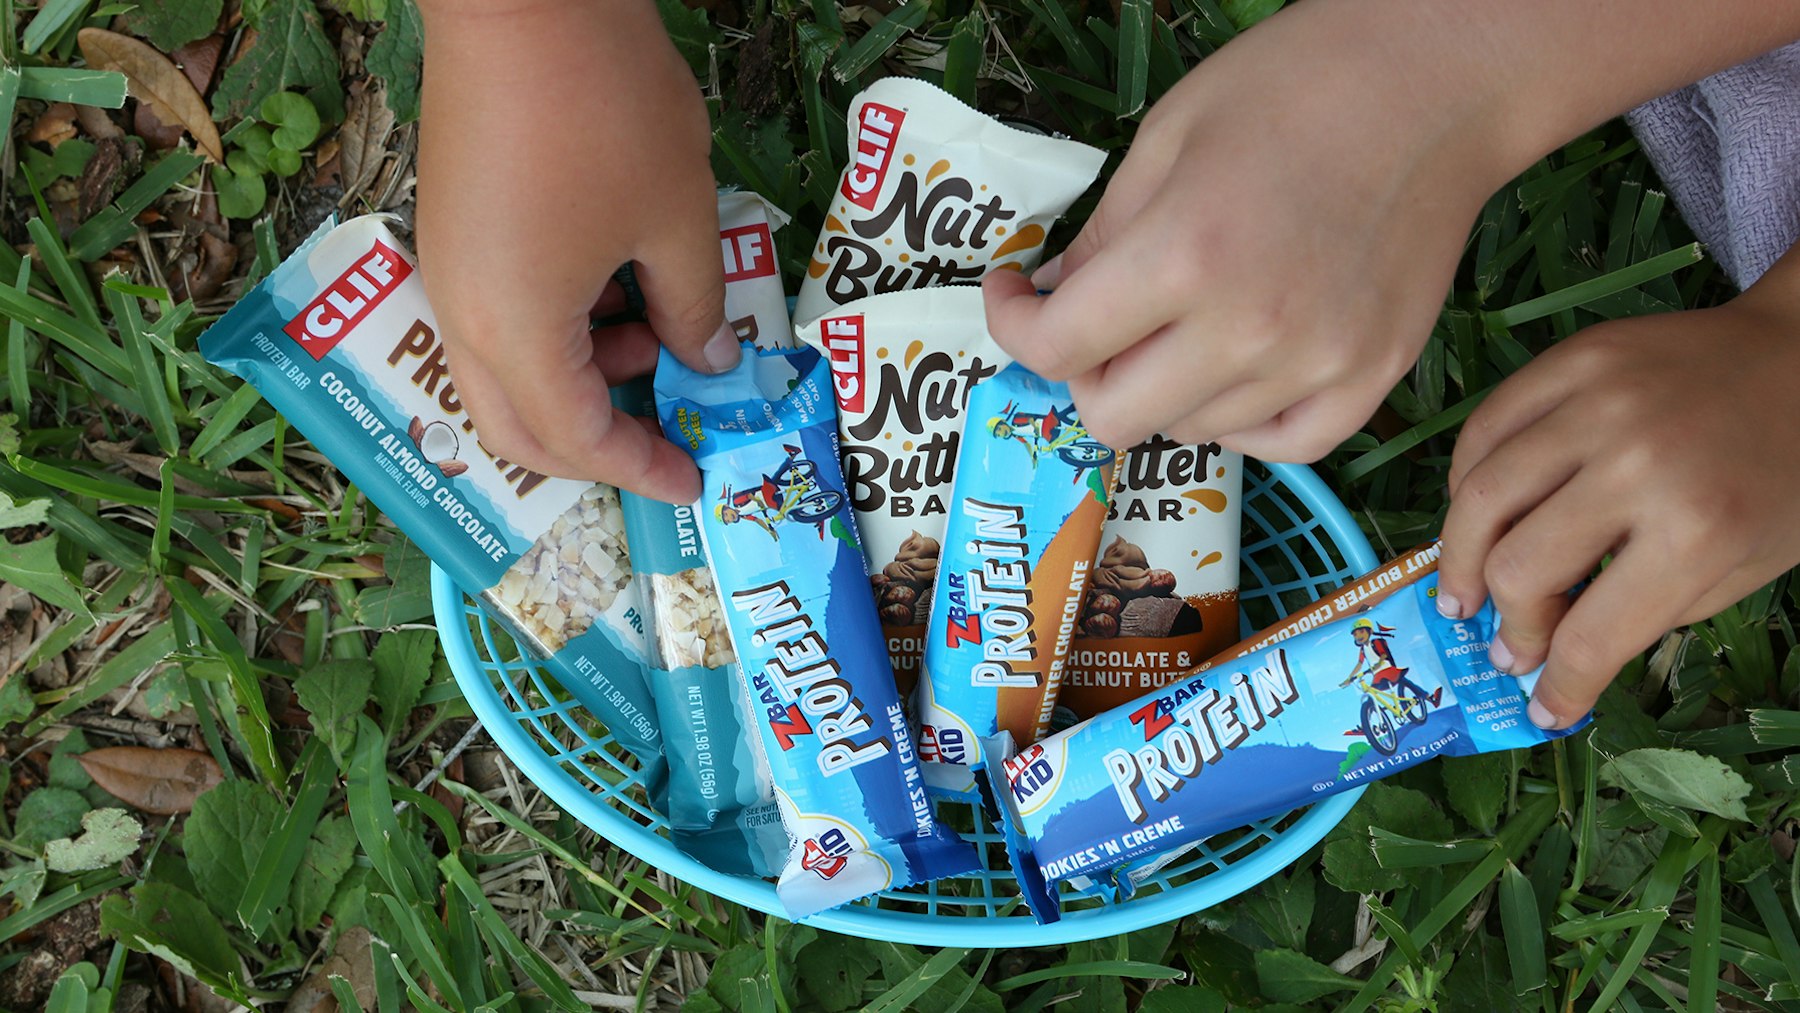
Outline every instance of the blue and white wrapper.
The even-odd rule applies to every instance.
[[[1526,718],[1526,704],[1537,673],[1517,679],[1496,669],[1487,653],[1500,621],[1490,601],[1470,619],[1450,620],[1437,612],[1436,545],[1414,552],[1352,586],[1373,589],[1366,598],[1340,593],[1335,618],[1297,633],[1292,622],[1246,642],[1252,650],[1044,739],[989,770],[1018,880],[1031,910],[1044,924],[1059,919],[1059,883],[1083,877],[1118,895],[1130,895],[1136,867],[1167,862],[1171,854],[1207,837],[1285,812],[1439,756],[1458,756],[1534,746],[1573,732],[1540,730]]]
[[[791,843],[776,886],[789,916],[803,918],[876,892],[974,871],[980,864],[973,848],[935,818],[919,769],[914,745],[889,664],[838,463],[835,413],[827,363],[811,349],[747,354],[733,371],[711,376],[692,371],[664,351],[655,380],[659,416],[666,436],[693,454],[704,479],[697,515],[772,777],[773,788]]]
[[[625,549],[618,495],[608,486],[543,476],[485,450],[449,375],[438,328],[414,262],[378,216],[325,224],[200,338],[205,358],[247,379],[415,543],[467,591],[484,599],[492,614],[637,760],[659,806],[664,782],[662,743],[645,677],[642,619]]]

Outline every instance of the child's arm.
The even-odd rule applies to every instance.
[[[1530,707],[1534,723],[1560,728],[1586,712],[1623,665],[1671,627],[1711,616],[1800,562],[1800,406],[1793,397],[1794,378],[1800,375],[1800,249],[1792,250],[1744,294],[1721,308],[1627,319],[1593,327],[1555,346],[1503,383],[1474,413],[1457,443],[1451,475],[1452,502],[1444,530],[1439,605],[1448,614],[1466,613],[1491,593],[1505,623],[1491,656],[1503,668],[1520,673],[1548,660]],[[1609,553],[1612,563],[1572,603],[1566,593]]]
[[[660,341],[695,368],[726,367],[737,361],[738,346],[723,318],[723,286],[707,115],[692,74],[671,45],[650,0],[421,0],[427,38],[419,161],[418,242],[429,294],[441,326],[458,395],[480,427],[485,450],[545,473],[595,479],[681,502],[698,495],[698,477],[689,457],[609,405],[607,383],[649,371]],[[636,261],[650,323],[589,333],[590,315],[623,309],[622,293],[608,279],[626,261]]]
[[[1547,150],[1625,108],[1800,36],[1800,4],[1747,0],[1449,0],[1337,0],[1295,5],[1256,27],[1199,66],[1152,109],[1089,223],[1062,257],[1039,271],[1038,286],[1057,290],[1039,299],[1026,279],[1001,271],[987,280],[989,325],[997,341],[1023,363],[1051,379],[1068,379],[1087,425],[1101,441],[1123,447],[1159,431],[1186,441],[1212,440],[1267,459],[1308,460],[1321,456],[1362,424],[1413,362],[1436,319],[1475,215],[1490,194]]]

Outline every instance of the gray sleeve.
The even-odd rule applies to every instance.
[[[1738,287],[1748,287],[1800,238],[1800,45],[1799,41],[1635,108],[1625,116],[1682,215]]]

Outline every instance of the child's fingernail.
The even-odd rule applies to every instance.
[[[1462,619],[1461,602],[1453,596],[1445,594],[1440,591],[1436,602],[1438,610],[1443,617],[1454,620]]]
[[[1059,282],[1062,273],[1063,255],[1059,254],[1043,264],[1031,276],[1032,285],[1041,290],[1054,289]]]
[[[1542,729],[1549,730],[1556,728],[1559,723],[1555,715],[1534,696],[1528,703],[1527,714],[1530,721],[1536,726]]]
[[[721,325],[719,329],[703,348],[703,358],[715,372],[724,372],[737,365],[741,357],[741,349],[735,331],[729,322]]]
[[[1491,662],[1501,671],[1510,673],[1516,661],[1514,654],[1500,638],[1496,637],[1490,642],[1489,653]]]

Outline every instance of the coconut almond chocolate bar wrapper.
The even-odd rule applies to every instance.
[[[485,600],[491,612],[639,762],[655,796],[660,796],[664,771],[660,736],[644,675],[644,644],[617,494],[611,487],[539,475],[487,452],[464,409],[447,369],[435,319],[412,259],[378,216],[365,216],[322,227],[200,338],[204,357],[247,379],[292,422],[386,515],[464,588]]]
[[[918,702],[920,750],[934,794],[963,801],[979,799],[978,772],[1020,744],[1036,741],[1048,731],[1116,475],[1118,453],[1087,435],[1065,383],[1046,381],[1015,362],[970,393],[926,638]]]
[[[971,872],[980,865],[973,848],[935,818],[920,775],[914,743],[889,667],[837,456],[836,423],[827,365],[816,351],[747,353],[739,366],[724,374],[704,375],[688,369],[664,351],[655,380],[659,416],[666,436],[695,455],[704,486],[697,510],[705,551],[721,593],[726,622],[756,717],[757,730],[790,844],[776,887],[788,915],[799,919],[882,890]]]
[[[970,390],[1012,362],[987,333],[983,300],[979,287],[958,286],[878,294],[843,305],[797,330],[800,340],[828,357],[837,403],[842,464],[897,682],[903,697],[914,692],[926,626],[937,579],[952,481],[962,437],[962,421]]]
[[[1029,907],[1044,924],[1059,919],[1059,884],[1081,876],[1127,896],[1134,885],[1128,870],[1215,834],[1273,816],[1442,755],[1455,756],[1534,746],[1573,732],[1539,730],[1524,714],[1536,673],[1517,679],[1496,669],[1487,652],[1501,622],[1490,601],[1471,619],[1448,620],[1435,609],[1437,545],[1410,553],[1330,597],[1333,605],[1304,630],[1280,623],[1276,636],[1250,638],[1247,652],[1036,743],[989,771],[1017,876]]]
[[[808,323],[837,306],[871,294],[977,281],[992,270],[1033,271],[1041,260],[1047,229],[1096,178],[1106,154],[1086,144],[1011,127],[970,107],[921,79],[894,77],[879,80],[857,95],[848,109],[848,160],[801,286],[794,315],[797,322]]]

